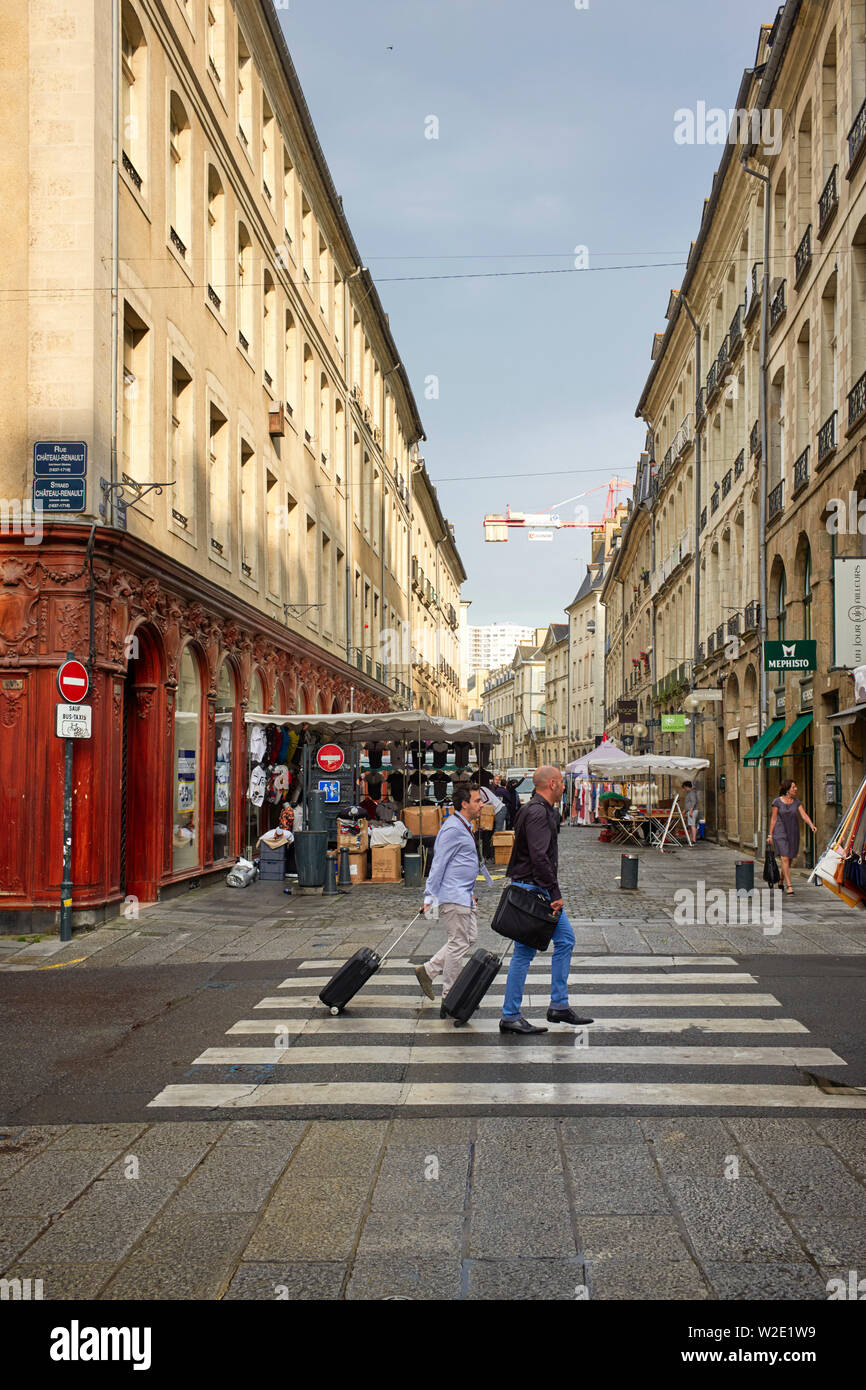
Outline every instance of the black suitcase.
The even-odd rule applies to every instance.
[[[366,947],[360,949],[343,964],[317,997],[335,1015],[339,1014],[370,978],[377,972],[385,958],[396,946],[417,919],[420,913],[416,915],[384,955],[380,957],[375,951]]]
[[[320,1001],[327,1006],[334,1015],[339,1014],[345,1006],[380,967],[382,958],[370,948],[365,947],[358,950],[337,972],[319,994]]]
[[[502,957],[481,949],[474,952],[442,1002],[445,1013],[461,1023],[467,1022],[480,1004],[498,973],[512,943],[510,943]]]

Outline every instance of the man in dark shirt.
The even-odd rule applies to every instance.
[[[556,808],[561,800],[564,784],[560,770],[551,766],[537,768],[533,776],[534,794],[517,815],[515,838],[508,874],[515,886],[541,889],[549,899],[552,910],[562,910],[552,938],[553,950],[551,969],[551,1002],[547,1014],[547,1021],[580,1025],[592,1023],[592,1018],[580,1017],[568,1002],[568,976],[575,940],[574,933],[564,908],[562,895],[558,882],[558,837],[560,818]],[[506,983],[500,1031],[533,1034],[547,1032],[546,1028],[531,1024],[521,1013],[523,991],[528,970],[536,950],[516,941]]]

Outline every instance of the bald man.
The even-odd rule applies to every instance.
[[[529,802],[519,810],[515,824],[515,840],[508,873],[516,887],[541,890],[549,899],[552,910],[562,910],[552,938],[551,1000],[547,1015],[548,1022],[584,1025],[592,1023],[594,1019],[579,1016],[568,1003],[568,976],[575,939],[572,927],[564,910],[562,894],[558,882],[558,838],[560,818],[556,808],[562,797],[564,786],[562,775],[557,767],[545,766],[537,769],[533,775],[534,792]],[[502,1033],[538,1034],[548,1031],[545,1027],[532,1024],[521,1013],[524,984],[536,950],[516,941],[506,983],[504,1004],[499,1026]]]

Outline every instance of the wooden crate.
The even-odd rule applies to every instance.
[[[401,849],[399,845],[373,846],[371,853],[372,867],[371,880],[379,882],[400,882],[402,878],[401,861]]]

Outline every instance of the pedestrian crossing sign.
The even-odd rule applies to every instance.
[[[318,783],[318,789],[325,792],[325,803],[338,803],[340,800],[340,785],[339,780],[320,779]]]

